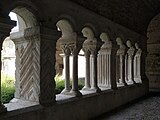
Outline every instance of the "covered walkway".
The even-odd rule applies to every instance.
[[[144,98],[142,98],[138,100],[121,107],[116,110],[112,111],[109,113],[104,114],[96,118],[93,119],[104,120],[160,120],[160,93],[150,93],[150,95]]]

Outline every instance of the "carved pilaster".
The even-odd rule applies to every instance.
[[[105,34],[107,33],[102,33],[100,37],[101,39],[104,43],[101,47],[100,51],[98,53],[98,84],[101,86],[107,87],[111,87],[111,56],[112,44],[107,35]]]
[[[37,26],[29,28],[28,28],[23,31],[20,31],[16,33],[12,33],[11,36],[11,38],[14,42],[16,47],[16,73],[15,71],[16,77],[16,87],[15,98],[26,100],[35,101],[39,102],[40,86],[40,40],[39,35],[40,37],[39,31],[39,27],[35,27]]]
[[[39,98],[40,104],[45,105],[50,105],[54,103],[55,103],[55,84],[54,77],[56,73],[55,69],[56,57],[55,59],[56,49],[56,43],[57,41],[60,37],[60,33],[59,33],[55,30],[50,29],[45,27],[40,27],[40,94]]]

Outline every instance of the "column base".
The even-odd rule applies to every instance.
[[[132,84],[136,84],[136,82],[130,79],[127,83],[130,85]]]
[[[91,87],[85,87],[85,85],[82,89],[82,91],[91,91]]]
[[[89,90],[95,91],[97,93],[101,92],[101,90],[98,86],[96,87],[91,87],[91,89]]]
[[[140,78],[136,78],[133,80],[137,83],[142,83],[142,80]]]
[[[66,95],[70,95],[70,90],[68,89],[63,89],[63,92],[62,90],[61,94]]]
[[[125,83],[117,83],[118,88],[119,87],[123,86],[127,86],[129,84]]]
[[[2,104],[0,106],[0,114],[3,113],[7,112],[7,108]]]
[[[78,97],[82,96],[82,93],[78,90],[71,90],[70,93],[70,95]]]

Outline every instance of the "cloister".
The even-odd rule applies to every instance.
[[[157,11],[156,4],[160,5],[160,0],[156,3],[146,0],[149,2],[144,2],[133,1],[129,4],[114,0],[109,4],[104,1],[99,2],[94,0],[90,1],[80,0],[77,1],[73,0],[52,0],[54,1],[44,0],[40,1],[36,0],[0,0],[0,46],[2,51],[3,42],[8,35],[15,45],[16,64],[15,77],[15,91],[14,98],[9,104],[3,104],[0,99],[0,120],[71,120],[81,120],[90,119],[97,116],[115,109],[116,108],[146,95],[148,95],[149,90],[160,91],[159,70],[159,40],[160,16]],[[56,45],[59,41],[61,51],[63,51],[65,88],[60,94],[56,95],[55,92],[55,82],[54,78],[56,75],[55,65],[56,67]],[[80,65],[85,66],[85,84],[82,90],[78,89],[78,56],[81,49],[84,53],[85,63]],[[122,3],[125,6],[131,7],[131,16],[127,12],[123,17],[123,12],[125,13],[129,8],[127,8],[122,12],[118,5]],[[17,16],[18,22],[11,20],[8,14],[13,11]],[[149,12],[151,9],[149,4],[153,3],[157,12]],[[139,13],[137,13],[140,17],[136,16],[136,10],[132,9],[137,5],[141,9]],[[11,30],[17,23],[19,26],[19,30],[15,32],[11,32]],[[107,17],[106,10],[111,10],[115,8],[112,15]],[[120,16],[118,18],[116,12],[114,11],[119,11]],[[72,85],[70,85],[70,77],[72,77]],[[70,60],[72,60],[72,68],[70,67]],[[70,72],[73,72],[72,76],[70,76]],[[136,4],[132,6],[132,2]],[[100,6],[94,8],[95,5]],[[107,5],[111,6],[108,9]],[[146,17],[146,23],[144,21]]]

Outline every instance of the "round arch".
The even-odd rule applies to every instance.
[[[149,84],[150,90],[158,90],[160,89],[159,85],[160,87],[160,70],[159,72],[160,66],[160,61],[159,63],[160,59],[160,14],[159,14],[155,16],[150,22],[148,26],[147,33],[148,40],[147,41],[147,47],[148,53],[146,63],[146,72],[147,76],[149,79]]]

